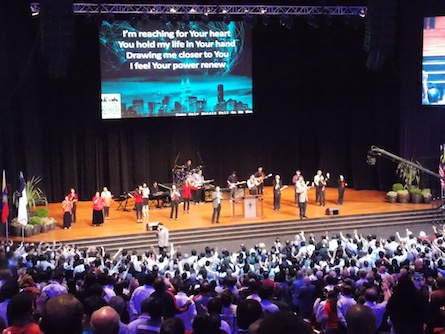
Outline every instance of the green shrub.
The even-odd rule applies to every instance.
[[[33,225],[43,224],[42,223],[42,218],[37,216],[33,216],[28,218],[28,224]]]
[[[400,183],[394,183],[392,187],[392,190],[397,192],[397,191],[405,189],[404,188],[404,186]]]
[[[425,197],[430,197],[432,196],[431,189],[429,188],[425,188],[421,190],[422,195]]]
[[[49,213],[49,210],[45,208],[40,208],[34,211],[35,215],[36,216],[41,218],[48,217]]]
[[[404,189],[400,189],[402,190],[398,190],[397,193],[399,196],[405,196],[409,195],[409,194],[408,190]]]
[[[422,193],[421,189],[417,188],[414,188],[410,190],[410,193],[416,195],[422,195]]]

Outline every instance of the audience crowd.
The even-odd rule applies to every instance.
[[[69,244],[18,244],[3,241],[0,249],[0,325],[5,333],[86,334],[133,334],[156,333],[174,334],[253,333],[264,334],[297,333],[355,333],[359,334],[384,333],[445,333],[445,256],[444,231],[433,225],[433,233],[429,236],[424,232],[415,235],[407,229],[402,236],[398,233],[381,240],[374,235],[360,236],[355,230],[352,234],[324,235],[318,239],[301,231],[293,239],[282,242],[278,239],[268,248],[263,242],[249,249],[242,244],[237,252],[207,247],[199,252],[194,250],[187,254],[174,247],[158,252],[152,247],[142,255],[121,249],[114,254],[107,253],[103,247],[89,247],[84,250]]]

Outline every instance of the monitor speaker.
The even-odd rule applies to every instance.
[[[337,208],[327,208],[326,211],[326,215],[339,215],[339,209]]]

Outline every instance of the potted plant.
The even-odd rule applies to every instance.
[[[388,200],[391,203],[395,203],[397,200],[397,196],[398,196],[396,191],[390,191],[386,193]]]
[[[28,221],[28,225],[32,225],[34,230],[33,233],[35,235],[41,233],[42,223],[42,218],[36,215],[30,217]]]
[[[42,177],[38,176],[32,176],[30,180],[26,181],[25,188],[26,193],[28,202],[28,207],[35,209],[37,205],[48,205],[48,201],[46,196],[39,186],[37,185],[42,181]],[[18,202],[20,195],[19,193],[13,193],[13,200],[17,208],[18,206]]]
[[[411,165],[404,162],[400,162],[397,167],[396,172],[399,176],[402,181],[403,181],[404,185],[405,188],[409,189],[413,187],[413,185],[419,185],[420,181],[420,170],[417,168]],[[420,166],[420,162],[411,160],[412,163]]]
[[[22,229],[23,225],[18,222],[17,219],[18,218],[15,218],[11,221],[9,234],[12,236],[21,236]]]
[[[412,188],[410,191],[410,198],[412,203],[417,204],[422,203],[423,201],[423,197],[422,192],[420,188]]]
[[[47,232],[51,230],[54,230],[56,226],[56,221],[54,218],[50,217],[46,217],[42,218],[42,225],[43,223],[42,229],[45,231],[43,232]]]
[[[408,203],[410,198],[410,194],[409,194],[408,190],[404,189],[397,191],[397,199],[399,203]]]
[[[32,224],[28,224],[24,226],[24,235],[25,237],[29,237],[33,235],[34,235],[34,225]]]
[[[424,203],[429,204],[430,204],[432,200],[432,196],[431,189],[429,188],[423,188],[421,192],[423,197]]]
[[[396,192],[400,190],[403,190],[404,188],[403,184],[401,183],[394,183],[392,186],[392,191]]]

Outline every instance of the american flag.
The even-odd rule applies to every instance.
[[[441,181],[441,185],[443,190],[445,191],[445,144],[441,145],[440,146],[441,153],[440,157],[439,168],[439,173],[442,178]]]

